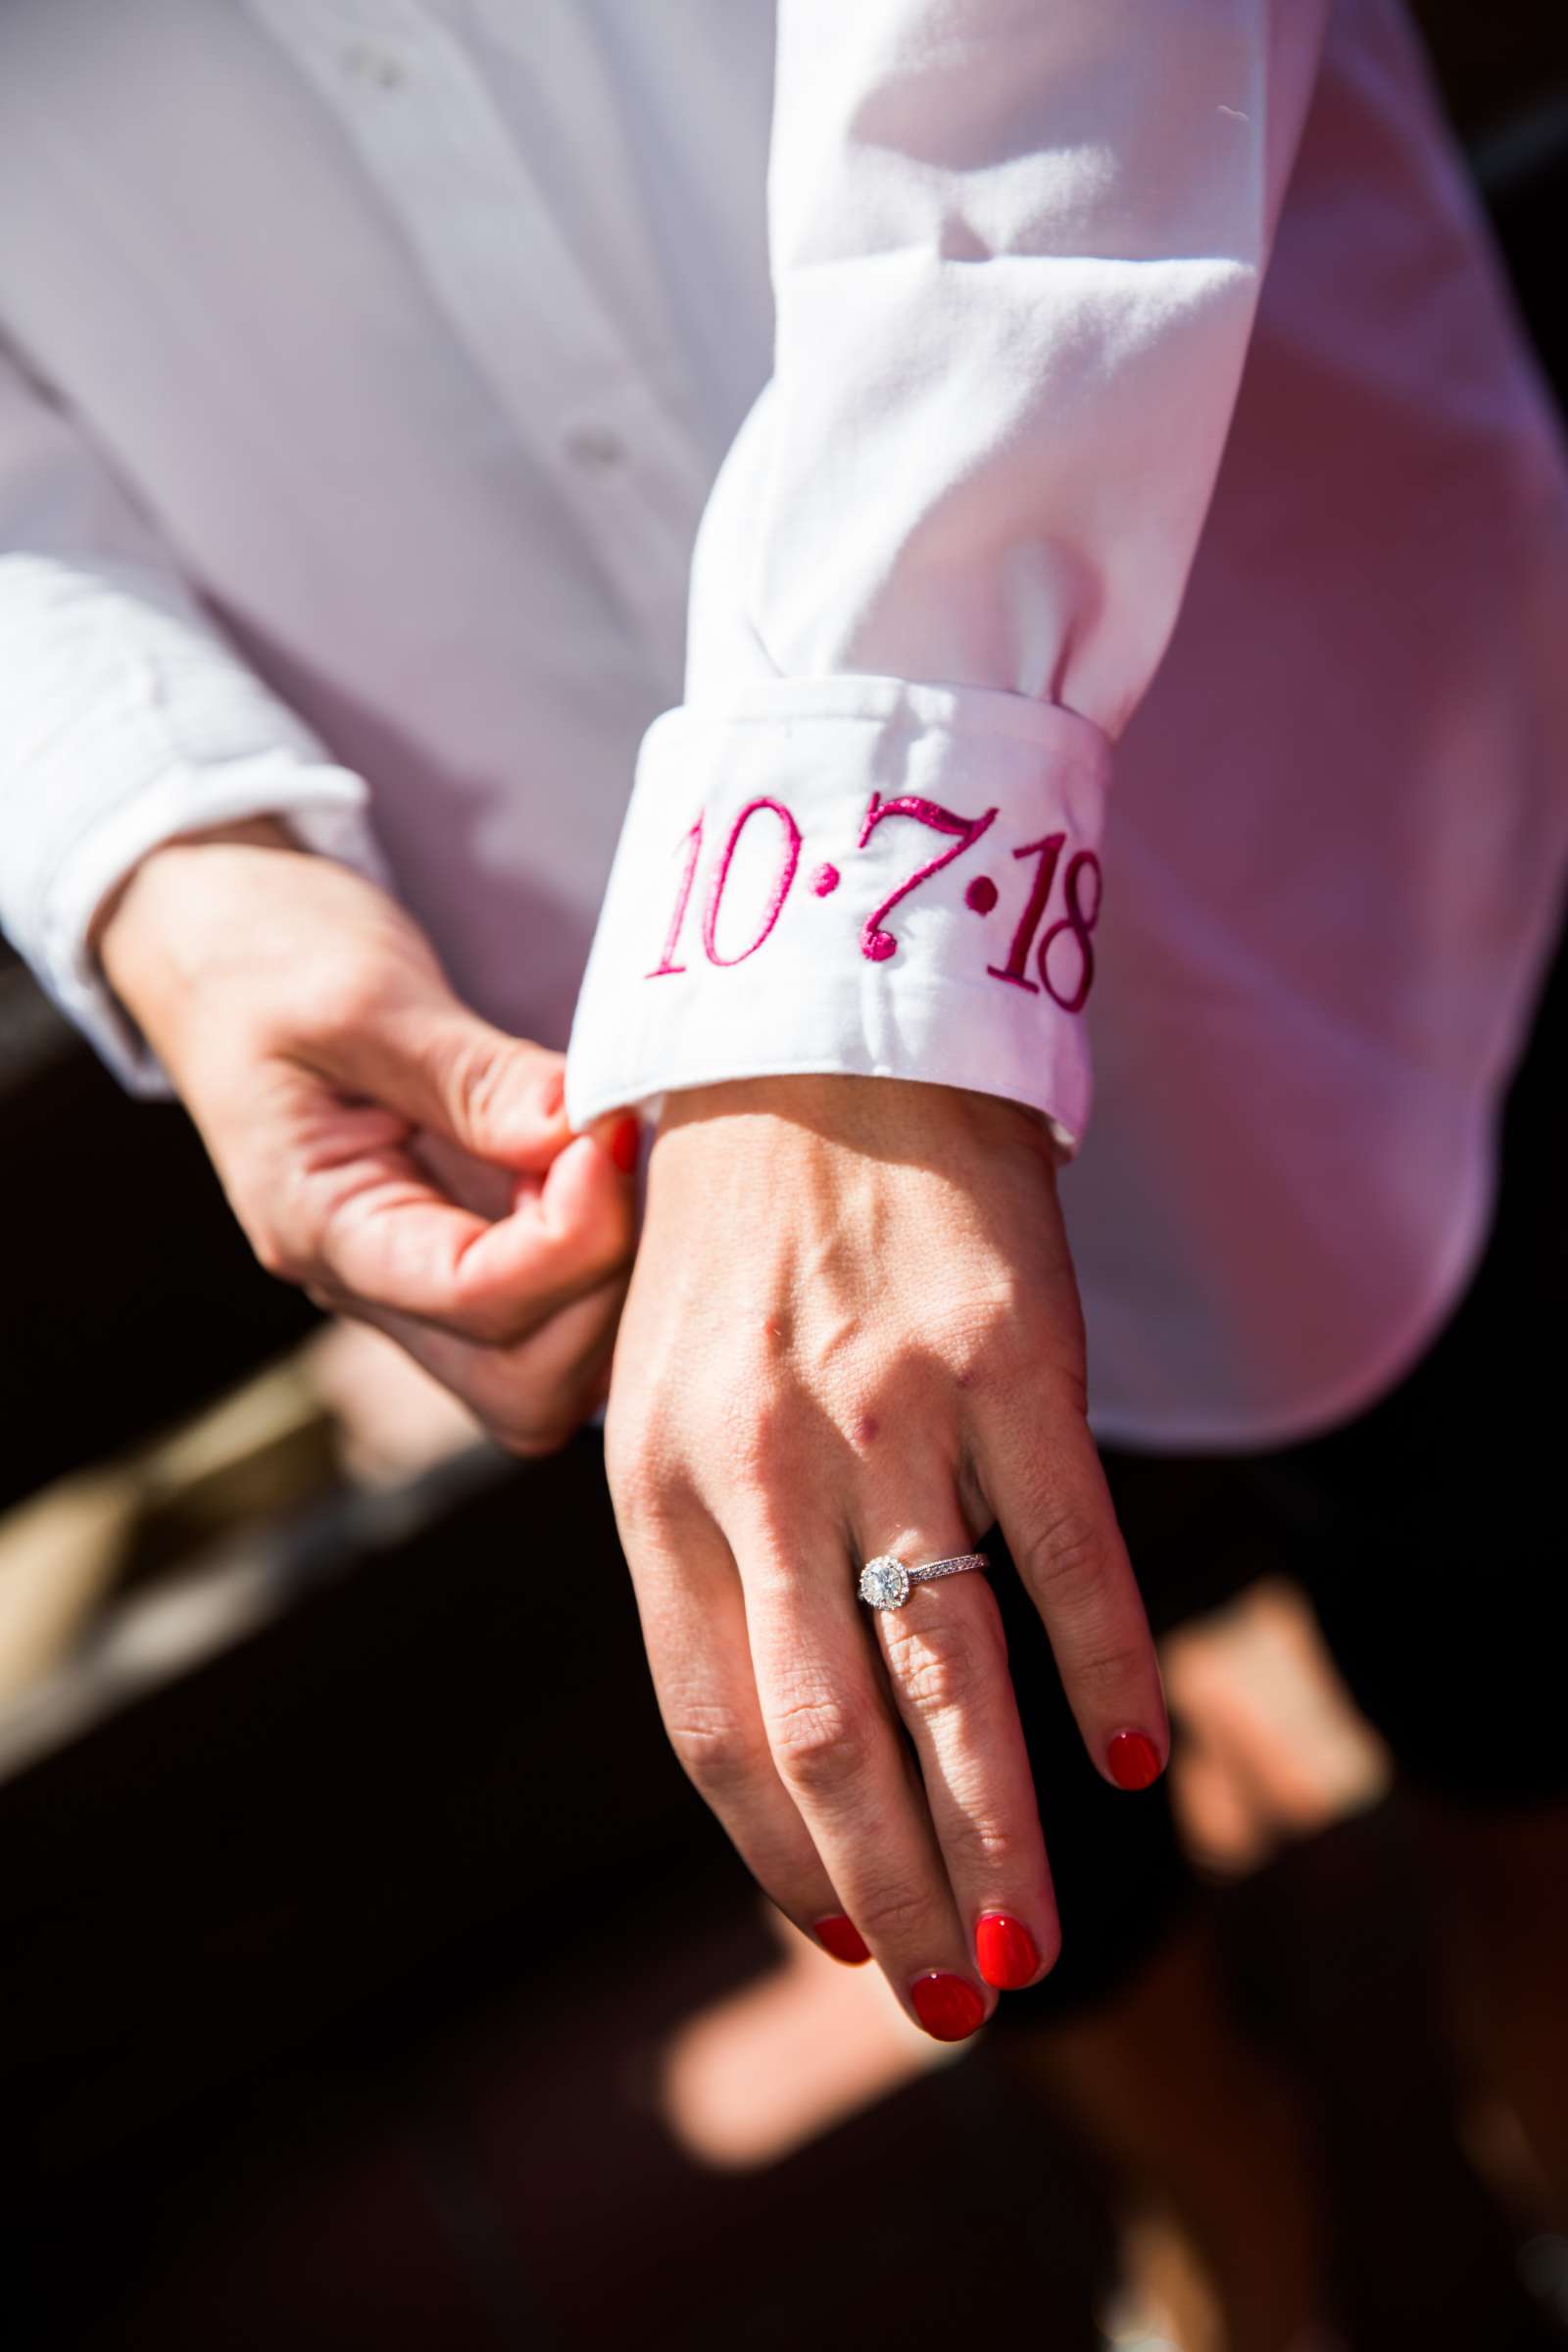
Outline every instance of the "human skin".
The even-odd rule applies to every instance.
[[[983,1575],[969,1573],[914,1589],[902,1611],[869,1611],[856,1596],[857,1564],[888,1550],[911,1564],[962,1550],[998,1521],[1047,1627],[1085,1743],[1104,1777],[1125,1786],[1160,1768],[1169,1745],[1157,1663],[1086,1419],[1083,1330],[1046,1127],[1032,1112],[996,1098],[911,1082],[834,1075],[732,1082],[673,1096],[652,1152],[644,1229],[616,1349],[607,1431],[609,1472],[665,1726],[685,1767],[767,1892],[803,1928],[849,1917],[908,2010],[945,2039],[974,2029],[996,2004],[982,1974],[1011,1986],[1043,1976],[1060,1943],[1049,1869],[995,1601]]]
[[[454,996],[422,932],[390,898],[351,870],[298,849],[281,827],[265,820],[186,837],[149,855],[100,921],[96,945],[109,981],[164,1065],[201,1133],[234,1210],[264,1267],[306,1288],[320,1303],[384,1330],[459,1396],[499,1442],[525,1457],[553,1450],[601,1402],[633,1243],[635,1202],[626,1126],[574,1138],[564,1110],[563,1056],[482,1022]]]
[[[572,1137],[563,1106],[561,1056],[493,1029],[458,1003],[418,927],[386,894],[262,821],[186,838],[150,855],[105,914],[96,942],[108,978],[183,1097],[262,1264],[395,1338],[521,1455],[558,1446],[603,1397],[613,1346],[607,1460],[661,1706],[678,1756],[766,1891],[840,1958],[874,1956],[909,2013],[940,2038],[962,2038],[995,2008],[996,1990],[1043,1976],[1060,1943],[1047,1859],[994,1596],[979,1573],[915,1588],[903,1611],[868,1612],[854,1591],[859,1562],[890,1550],[913,1564],[962,1550],[999,1520],[1049,1631],[1089,1751],[1108,1779],[1141,1782],[1169,1746],[1154,1655],[1086,1419],[1082,1324],[1044,1122],[1016,1104],[960,1090],[848,1076],[746,1080],[673,1096],[651,1153],[646,1219],[628,1300],[634,1202],[622,1129]]]

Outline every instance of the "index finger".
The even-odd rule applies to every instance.
[[[459,1205],[433,1186],[403,1145],[388,1145],[326,1176],[304,1216],[311,1227],[305,1251],[321,1284],[376,1308],[402,1314],[485,1346],[510,1346],[529,1336],[564,1306],[603,1285],[628,1262],[633,1240],[634,1189],[599,1142],[585,1135],[566,1145],[538,1185],[519,1184],[511,1213],[492,1221]]]

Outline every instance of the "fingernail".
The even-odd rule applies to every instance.
[[[978,1920],[975,1936],[976,1958],[981,1976],[994,1989],[1019,1989],[1031,1984],[1039,1972],[1040,1956],[1029,1931],[1017,1920],[1002,1913],[987,1913]]]
[[[610,1143],[610,1152],[614,1163],[621,1172],[629,1175],[635,1171],[638,1161],[641,1130],[639,1120],[634,1116],[628,1116],[619,1123],[613,1131]]]
[[[554,1118],[563,1108],[564,1097],[564,1073],[558,1070],[547,1075],[541,1087],[541,1112],[547,1118]]]
[[[870,1960],[870,1951],[850,1919],[843,1915],[832,1915],[816,1921],[813,1931],[817,1939],[833,1958],[848,1965],[858,1966]]]
[[[1140,1732],[1125,1729],[1113,1736],[1108,1744],[1106,1758],[1110,1776],[1117,1787],[1125,1790],[1141,1790],[1147,1788],[1159,1777],[1161,1766],[1157,1751],[1152,1741]]]
[[[968,1982],[950,1972],[933,1972],[916,1979],[910,1988],[910,1999],[922,2028],[934,2038],[948,2043],[968,2037],[985,2020],[985,2006],[982,1996]]]

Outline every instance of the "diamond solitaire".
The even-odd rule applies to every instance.
[[[983,1555],[970,1554],[949,1556],[911,1570],[896,1555],[879,1555],[864,1564],[859,1574],[858,1588],[859,1597],[872,1608],[893,1611],[904,1606],[913,1586],[957,1574],[985,1570],[988,1564]]]

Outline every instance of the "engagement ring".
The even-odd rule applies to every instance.
[[[878,1555],[860,1569],[858,1588],[859,1596],[870,1607],[887,1610],[902,1608],[914,1585],[971,1571],[984,1571],[989,1564],[983,1555],[970,1553],[946,1557],[912,1569],[895,1555]]]

